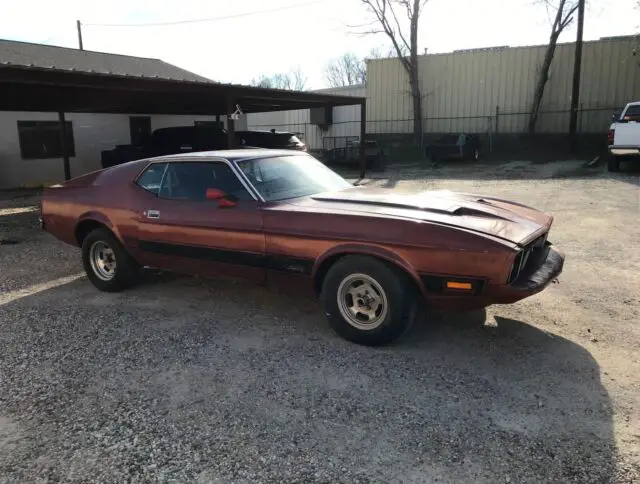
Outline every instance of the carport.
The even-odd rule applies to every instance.
[[[103,68],[78,70],[74,67],[58,68],[54,65],[47,65],[46,58],[36,64],[18,60],[7,61],[0,56],[0,111],[29,111],[58,113],[63,154],[65,179],[69,179],[71,170],[65,135],[65,113],[155,114],[192,115],[226,115],[228,122],[228,142],[230,149],[234,142],[234,123],[229,115],[235,112],[238,105],[243,113],[320,108],[360,104],[361,110],[360,176],[364,178],[366,168],[364,142],[366,127],[366,102],[365,98],[263,88],[214,82],[191,73],[183,79],[127,75],[120,73],[113,73]],[[85,51],[72,51],[80,55],[91,54]]]

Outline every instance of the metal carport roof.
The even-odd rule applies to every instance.
[[[239,105],[244,113],[249,113],[361,104],[365,102],[365,98],[300,91],[292,91],[201,81],[193,81],[68,71],[35,67],[0,64],[0,111],[44,111],[167,114],[222,115],[228,113],[231,106]]]

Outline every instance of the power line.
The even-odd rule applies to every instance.
[[[126,24],[113,24],[91,23],[82,23],[83,26],[106,27],[137,27],[160,26],[165,26],[183,24],[206,22],[224,20],[245,17],[286,10],[324,2],[327,0],[312,0],[312,1],[291,5],[268,9],[242,13],[219,17],[202,18],[177,21],[160,22],[150,23]]]

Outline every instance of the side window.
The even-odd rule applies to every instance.
[[[167,167],[167,163],[154,163],[149,166],[139,177],[136,182],[137,185],[157,196],[159,194],[163,176]]]
[[[238,199],[248,201],[253,199],[236,175],[226,163],[218,162],[178,162],[170,163],[164,176],[159,196],[165,198],[199,201],[207,201],[206,192],[208,188],[215,188],[223,191],[227,194],[232,195]]]

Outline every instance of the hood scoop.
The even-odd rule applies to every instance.
[[[492,213],[466,206],[461,206],[452,212],[453,215],[464,216],[482,217],[495,219],[510,220],[495,213]],[[490,205],[486,202],[483,201],[479,203],[484,203]]]
[[[313,199],[318,201],[338,203],[343,203],[381,207],[416,210],[416,209],[452,215],[460,206],[448,203],[442,204],[421,204],[416,200],[417,203],[413,203],[409,200],[404,200],[399,197],[389,197],[379,198],[375,197],[361,198],[347,198],[327,196],[314,196]]]
[[[343,193],[335,193],[321,194],[311,197],[315,200],[325,202],[365,205],[373,207],[409,210],[418,210],[431,213],[453,216],[470,216],[509,220],[496,213],[492,204],[483,199],[473,200],[460,200],[445,197],[417,195],[377,194],[359,192],[357,196]],[[488,210],[486,212],[481,206],[474,209],[473,204],[486,205]]]

